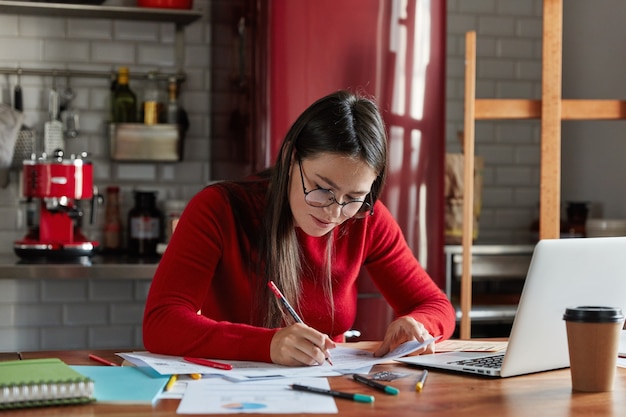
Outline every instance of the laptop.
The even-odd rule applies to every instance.
[[[566,308],[571,306],[590,305],[619,307],[626,313],[626,237],[602,237],[598,238],[585,238],[542,240],[535,247],[505,352],[449,352],[400,358],[396,360],[407,364],[498,377],[507,377],[569,367],[568,347],[565,323],[562,318]]]

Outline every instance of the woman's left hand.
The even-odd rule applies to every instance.
[[[426,329],[423,324],[410,317],[400,317],[389,325],[382,343],[374,353],[374,357],[380,357],[386,354],[405,342],[412,340],[416,340],[422,342],[432,337]],[[416,355],[427,353],[434,353],[435,349],[434,342],[433,342],[411,354]]]

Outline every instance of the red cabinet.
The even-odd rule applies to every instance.
[[[401,0],[269,0],[256,2],[257,28],[255,43],[257,99],[255,124],[260,136],[252,141],[256,170],[272,164],[285,133],[296,118],[308,105],[320,97],[338,89],[359,90],[376,97],[389,130],[389,175],[383,199],[402,227],[407,241],[420,261],[440,287],[444,287],[443,185],[445,148],[445,32],[446,10],[445,1]],[[363,338],[380,339],[392,315],[385,303],[364,275],[358,321],[354,326],[364,332]]]

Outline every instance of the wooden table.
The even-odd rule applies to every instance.
[[[455,416],[504,416],[508,417],[549,416],[626,416],[626,369],[618,368],[614,392],[603,393],[585,393],[571,392],[570,369],[565,369],[503,379],[494,379],[486,377],[461,375],[439,371],[431,371],[423,391],[419,393],[414,391],[415,382],[421,373],[420,369],[397,363],[377,365],[373,371],[391,370],[409,374],[392,384],[401,390],[399,395],[391,396],[354,382],[349,376],[330,378],[331,387],[340,391],[367,393],[375,396],[375,402],[371,404],[358,403],[347,400],[336,399],[339,415],[352,417]],[[1,412],[2,417],[73,416],[151,416],[155,417],[175,416],[179,400],[161,400],[153,406],[143,405],[124,405],[96,404],[73,406],[35,408]],[[52,351],[19,353],[22,359],[49,357],[57,357],[69,364],[82,365],[98,365],[88,359],[88,354],[93,353],[120,364],[122,359],[114,355],[114,350],[104,350],[84,351]],[[371,347],[372,343],[361,342],[353,344],[361,349]],[[0,360],[16,358],[18,354],[0,354]],[[306,417],[323,415],[297,414]]]

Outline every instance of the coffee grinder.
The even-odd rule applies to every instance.
[[[92,163],[86,160],[86,154],[65,158],[62,150],[57,150],[51,158],[45,154],[38,158],[33,155],[32,159],[23,161],[23,195],[28,202],[39,199],[38,210],[39,224],[29,225],[29,230],[24,238],[14,242],[14,251],[20,258],[53,258],[62,259],[75,258],[93,255],[100,243],[90,240],[81,232],[83,211],[78,200],[91,199],[91,223],[93,223],[95,210],[102,198],[94,192]]]

